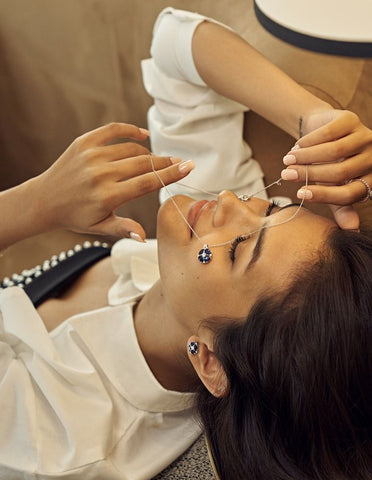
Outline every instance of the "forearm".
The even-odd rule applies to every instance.
[[[85,233],[131,238],[143,242],[145,238],[145,233],[141,225],[132,219],[115,216],[115,210],[125,203],[150,192],[158,190],[160,186],[158,175],[154,174],[153,170],[160,171],[163,184],[167,185],[180,180],[190,173],[194,166],[193,162],[185,162],[180,165],[181,160],[177,158],[149,155],[148,149],[139,143],[148,137],[148,131],[133,125],[122,123],[111,123],[80,136],[66,150],[47,170],[38,176],[16,187],[0,193],[0,216],[1,220],[0,241],[0,250],[22,239],[48,231],[65,229]],[[122,138],[134,140],[134,142],[112,143]]]
[[[17,186],[5,191],[0,192],[0,216],[1,220],[0,243],[0,250],[4,249],[13,244],[19,241],[47,230],[47,226],[44,224],[45,218],[42,212],[38,212],[39,208],[37,204],[36,193],[37,192],[36,179],[31,179]]]
[[[199,74],[206,84],[220,94],[243,104],[298,139],[299,130],[298,128],[300,115],[306,120],[309,115],[333,108],[329,105],[311,94],[299,85],[264,57],[239,36],[217,24],[205,21],[198,26],[194,34],[192,44],[192,51],[195,64]]]

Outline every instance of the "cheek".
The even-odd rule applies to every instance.
[[[161,276],[166,298],[169,306],[181,321],[186,323],[195,322],[199,323],[203,320],[208,318],[219,317],[235,318],[245,316],[247,312],[247,299],[241,294],[228,276],[216,264],[201,265],[194,256],[190,264],[180,263],[176,263],[172,265],[161,265]]]
[[[198,261],[195,255],[190,255],[190,253],[187,249],[178,248],[177,251],[169,251],[159,248],[159,265],[160,275],[163,283],[169,291],[176,291],[183,292],[186,294],[195,296],[199,292],[200,292],[205,281],[205,272],[202,271],[197,263]]]
[[[196,319],[202,319],[211,314],[211,308],[216,300],[215,292],[216,288],[214,284],[212,286],[211,281],[216,282],[216,276],[211,276],[208,266],[200,264],[197,259],[195,254],[190,255],[190,252],[182,252],[182,249],[175,257],[167,255],[164,251],[159,251],[159,266],[162,284],[164,289],[164,295],[172,310],[179,316],[187,315]]]

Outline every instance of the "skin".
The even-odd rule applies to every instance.
[[[199,328],[202,320],[215,316],[244,317],[257,296],[264,290],[280,287],[288,278],[295,262],[300,264],[320,247],[333,223],[302,210],[293,221],[267,230],[262,255],[249,272],[245,271],[252,249],[254,238],[238,246],[236,263],[232,267],[228,254],[229,246],[213,248],[213,261],[208,265],[201,265],[195,257],[202,243],[191,235],[187,227],[169,202],[160,209],[158,226],[160,263],[162,278],[144,297],[135,311],[136,330],[143,352],[156,377],[166,387],[181,390],[190,388],[196,381],[196,372],[214,394],[222,387],[216,379],[223,378],[213,354],[213,340],[207,330]],[[335,110],[301,88],[235,34],[218,25],[203,21],[196,30],[192,44],[192,52],[197,70],[206,83],[217,92],[244,104],[297,138],[299,116],[303,117],[303,137],[295,143],[297,148],[286,154],[285,168],[297,177],[290,180],[303,183],[307,164],[312,197],[308,201],[332,204],[336,221],[341,228],[358,228],[359,218],[350,205],[366,197],[366,188],[360,181],[347,182],[360,176],[372,185],[372,131],[362,124],[354,113]],[[141,224],[115,215],[116,208],[128,201],[160,187],[158,178],[153,174],[149,151],[138,143],[146,139],[150,133],[130,124],[112,123],[87,133],[76,139],[50,168],[38,176],[20,185],[0,193],[0,213],[4,227],[0,241],[0,249],[4,249],[15,242],[46,231],[62,229],[98,234],[146,239]],[[262,226],[267,205],[254,200],[244,205],[229,192],[221,195],[217,204],[211,203],[206,206],[195,227],[203,242],[211,244],[221,243]],[[106,305],[106,293],[113,280],[107,261],[97,265],[81,276],[61,298],[48,300],[38,309],[50,330],[70,315]],[[180,159],[152,156],[154,166],[166,184],[181,180],[193,167],[192,162],[179,163]],[[199,342],[199,354],[187,362],[185,345],[190,338]],[[176,199],[186,216],[194,201],[186,196]],[[274,214],[268,221],[281,221],[291,215],[291,208]],[[118,138],[131,139],[129,143],[114,144]]]
[[[159,189],[161,185],[157,177],[153,174],[149,150],[138,143],[146,139],[150,132],[136,126],[122,123],[111,123],[78,137],[69,147],[46,171],[13,188],[0,192],[0,216],[5,227],[1,231],[0,250],[5,248],[18,241],[47,231],[69,229],[80,232],[121,237],[128,237],[133,232],[139,240],[145,240],[145,232],[140,224],[131,219],[117,216],[114,211],[125,202]],[[154,168],[162,173],[163,182],[167,184],[180,180],[190,172],[193,167],[192,161],[180,164],[181,160],[171,157],[160,157],[151,155]],[[134,140],[126,143],[115,143],[122,138]]]
[[[195,257],[202,245],[176,211],[174,205],[169,201],[161,206],[158,216],[158,234],[160,279],[146,294],[135,309],[135,326],[139,344],[152,371],[161,384],[168,389],[183,391],[193,390],[200,378],[213,393],[223,392],[224,378],[218,361],[213,353],[213,339],[209,330],[200,326],[204,319],[225,317],[236,319],[244,318],[259,295],[276,288],[282,288],[290,277],[294,267],[316,256],[331,229],[335,227],[335,223],[328,219],[318,216],[303,208],[292,221],[266,230],[261,254],[250,270],[246,271],[258,234],[254,234],[251,239],[239,244],[236,250],[234,264],[229,257],[230,244],[220,247],[211,247],[214,259],[207,265],[202,265]],[[282,209],[274,208],[270,216],[265,217],[270,202],[258,199],[242,202],[230,191],[220,193],[218,200],[205,204],[192,224],[201,241],[211,245],[234,239],[238,235],[260,229],[264,223],[275,224],[291,217],[298,207]],[[112,273],[109,258],[94,266],[85,273],[59,299],[49,299],[37,309],[50,330],[67,317],[94,308],[99,308],[107,305],[107,292],[115,279]],[[193,198],[178,195],[175,200],[186,218],[197,203]],[[187,344],[191,339],[199,343],[199,354],[187,361]]]
[[[269,217],[264,217],[270,203],[258,199],[242,202],[231,192],[225,191],[220,194],[217,202],[210,202],[202,208],[193,226],[201,240],[190,234],[190,229],[175,211],[174,205],[169,201],[162,205],[158,217],[159,264],[161,279],[145,296],[137,308],[135,319],[138,339],[147,360],[156,376],[168,388],[182,389],[179,379],[181,374],[191,383],[193,376],[185,365],[175,365],[174,359],[186,354],[185,345],[191,340],[199,342],[200,354],[190,359],[197,374],[204,381],[199,362],[203,362],[203,351],[207,366],[215,367],[216,360],[213,354],[213,339],[209,330],[200,326],[204,319],[225,317],[237,319],[245,318],[255,300],[264,292],[283,287],[291,275],[294,266],[300,265],[314,257],[322,246],[330,230],[336,226],[334,222],[302,209],[294,219],[277,227],[267,229],[260,257],[250,270],[246,271],[258,234],[238,245],[234,265],[229,257],[229,245],[212,248],[213,260],[207,265],[203,265],[195,258],[202,242],[211,245],[224,242],[244,233],[260,229],[266,221],[270,224],[275,224],[291,217],[297,207],[293,207],[282,210],[274,209]],[[178,195],[175,200],[186,218],[195,202],[192,198]]]
[[[182,325],[191,326],[195,331],[201,319],[216,316],[226,315],[236,318],[245,316],[258,296],[270,288],[279,288],[284,284],[293,265],[309,259],[321,246],[330,228],[334,226],[333,222],[303,209],[299,213],[292,221],[266,231],[262,252],[260,257],[250,271],[246,271],[258,234],[254,234],[251,239],[239,244],[233,264],[228,253],[230,245],[212,248],[213,258],[209,265],[201,265],[196,259],[196,254],[201,247],[200,241],[193,235],[179,216],[175,218],[173,205],[169,202],[160,209],[158,224],[159,260],[164,297],[169,309]],[[265,216],[269,203],[259,199],[242,202],[231,192],[225,191],[220,194],[217,202],[210,202],[203,207],[194,226],[202,242],[211,245],[233,239],[240,234],[260,229],[266,221],[270,226],[291,217],[297,207],[286,208],[282,212],[278,207],[274,209],[269,217]],[[188,197],[178,196],[175,200],[185,215],[195,202]]]
[[[349,111],[335,109],[310,93],[295,82],[263,56],[238,35],[219,25],[206,21],[198,26],[192,39],[192,51],[195,64],[199,74],[206,84],[222,95],[245,105],[297,139],[299,135],[299,117],[303,118],[302,127],[303,137],[296,142],[298,149],[287,153],[282,160],[286,168],[282,173],[282,178],[294,182],[305,183],[305,165],[308,166],[309,181],[312,185],[308,189],[307,200],[314,203],[324,203],[329,204],[338,225],[344,229],[357,229],[359,225],[359,217],[351,205],[365,197],[366,189],[360,181],[348,183],[349,180],[361,177],[372,185],[372,131],[360,121],[357,115]],[[304,189],[300,188],[297,195],[301,199]],[[288,155],[293,156],[288,163]]]

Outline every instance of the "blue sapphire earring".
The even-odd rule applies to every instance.
[[[189,343],[188,347],[190,354],[195,355],[198,353],[198,343],[193,341]]]
[[[205,244],[202,249],[198,252],[198,259],[200,263],[206,264],[210,262],[212,258],[212,253],[208,247],[208,246],[209,245]]]

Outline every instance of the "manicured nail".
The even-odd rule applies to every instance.
[[[134,232],[130,232],[129,235],[130,238],[136,241],[141,243],[145,243],[145,240],[138,234]]]
[[[281,173],[281,178],[284,180],[298,180],[298,173],[296,170],[292,169],[283,169]]]
[[[146,129],[142,128],[139,128],[139,131],[143,134],[148,136],[150,135],[150,131]]]
[[[189,173],[190,171],[194,169],[195,165],[193,161],[192,160],[188,160],[181,163],[180,162],[179,168],[178,166],[180,172],[185,175]]]
[[[296,157],[294,155],[290,154],[283,156],[283,163],[286,165],[291,165],[296,163]]]
[[[299,149],[301,147],[297,144],[296,144],[291,148],[291,152],[292,151]]]
[[[304,199],[309,200],[313,198],[313,193],[309,190],[303,189],[301,189],[297,191],[297,198],[302,199]]]
[[[170,157],[170,159],[172,163],[173,164],[177,164],[181,162],[182,160],[180,158],[176,157]]]

